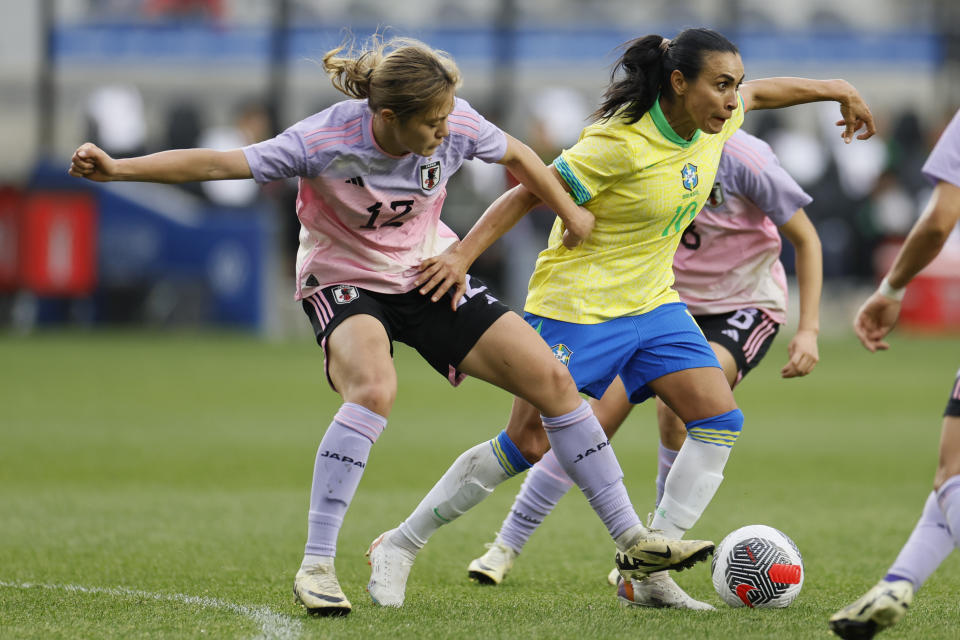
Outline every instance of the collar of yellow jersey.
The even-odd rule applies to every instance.
[[[669,124],[660,106],[660,94],[659,92],[649,112],[654,123],[659,132],[670,142],[684,148],[688,147],[698,140],[702,132],[697,128],[690,140],[686,140],[677,134]]]

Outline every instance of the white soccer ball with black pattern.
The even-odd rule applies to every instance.
[[[796,545],[787,535],[775,528],[764,525],[750,525],[738,529],[727,535],[716,548],[712,564],[712,578],[715,589],[722,600],[732,607],[771,608],[781,608],[789,606],[795,599],[802,588],[804,577],[802,557]]]

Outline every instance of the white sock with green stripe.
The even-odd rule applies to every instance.
[[[655,511],[651,527],[663,530],[668,536],[679,538],[696,523],[712,499],[723,479],[723,470],[731,452],[731,448],[742,428],[744,414],[738,409],[710,418],[687,423],[687,437],[678,454],[667,477],[663,495]]]
[[[401,535],[392,537],[392,542],[415,553],[421,548],[438,528],[452,521],[480,502],[490,494],[499,483],[531,467],[503,430],[495,439],[477,445],[463,453],[452,465],[399,528]]]

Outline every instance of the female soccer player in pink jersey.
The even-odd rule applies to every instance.
[[[624,383],[630,401],[636,404],[656,394],[684,421],[687,432],[651,524],[675,544],[697,522],[720,485],[730,451],[742,429],[743,420],[718,359],[673,288],[672,261],[683,232],[707,200],[718,168],[723,145],[740,126],[747,111],[829,100],[840,103],[844,141],[874,135],[873,115],[856,90],[847,81],[770,78],[743,83],[744,67],[736,46],[718,32],[703,28],[683,30],[672,42],[658,35],[644,36],[625,45],[595,122],[586,127],[577,143],[553,162],[554,176],[596,219],[594,230],[581,246],[569,250],[561,244],[561,228],[555,224],[547,247],[539,256],[526,299],[525,316],[570,371],[580,392],[599,398],[618,376]],[[521,184],[497,199],[458,246],[425,263],[420,281],[436,298],[449,286],[459,285],[475,258],[540,200]],[[623,577],[636,583],[653,580],[650,569],[618,554],[615,561]],[[565,472],[604,448],[583,446],[576,455],[554,448],[555,456]],[[539,423],[542,417],[528,402],[516,398],[509,422]],[[564,428],[565,423],[545,417],[543,423],[549,435]],[[424,524],[428,500],[409,519]],[[422,540],[430,533],[426,526],[419,526]],[[610,468],[610,478],[619,477],[620,468]],[[666,575],[670,588],[680,591]]]
[[[96,181],[150,181],[171,183],[253,177],[259,182],[299,176],[297,214],[301,224],[296,293],[324,351],[327,379],[344,401],[320,442],[315,462],[304,559],[294,581],[294,594],[312,614],[343,615],[352,610],[333,569],[337,536],[368,459],[369,450],[385,427],[398,386],[391,351],[393,339],[411,345],[440,373],[456,385],[466,374],[486,380],[530,402],[544,415],[569,427],[548,437],[553,449],[570,453],[607,438],[567,372],[532,328],[498,301],[482,283],[465,276],[456,288],[428,299],[416,287],[422,261],[458,243],[455,234],[439,220],[447,180],[469,158],[499,163],[558,212],[567,232],[566,240],[572,247],[590,232],[594,217],[571,200],[531,149],[493,126],[454,93],[461,76],[450,58],[416,41],[396,40],[385,44],[374,38],[372,48],[341,57],[342,47],[328,52],[322,61],[335,87],[351,97],[303,120],[271,140],[230,151],[195,149],[170,151],[117,161],[92,144],[83,144],[73,155],[70,174]],[[612,478],[604,470],[618,463],[608,446],[602,455],[567,470],[588,497],[602,495],[594,505],[621,551],[640,562],[673,568],[704,559],[712,549],[712,543],[697,540],[679,546],[647,531],[631,505],[620,477]],[[456,462],[457,480],[434,489],[432,517],[450,521],[504,480],[529,467],[545,451],[543,425],[519,423],[464,453]],[[376,540],[371,549],[394,549],[397,555],[391,564],[372,556],[375,572],[367,588],[376,603],[398,607],[403,601],[406,572],[401,581],[378,579],[377,570],[408,568],[416,551],[416,535]]]
[[[780,261],[781,231],[795,247],[800,307],[798,328],[788,347],[788,361],[780,371],[785,378],[809,374],[818,361],[819,302],[822,285],[822,256],[818,234],[803,209],[812,199],[781,166],[768,144],[740,129],[725,143],[713,187],[704,208],[682,234],[673,265],[674,285],[714,352],[732,389],[765,356],[779,329],[786,321],[787,289],[784,268]],[[469,563],[469,576],[485,584],[500,584],[534,531],[573,484],[550,451],[529,472],[497,536],[484,555]],[[696,602],[666,580],[666,573],[657,573],[634,590],[630,583],[624,583],[622,598],[633,604],[662,607],[713,608],[705,603]],[[686,437],[684,422],[660,399],[656,400],[660,438],[656,504],[660,502],[668,473]],[[617,431],[635,405],[629,401],[623,382],[618,376],[599,400],[590,401],[608,437]]]
[[[895,561],[881,581],[858,599],[832,616],[828,624],[836,634],[848,640],[872,638],[876,633],[897,623],[904,617],[915,593],[954,549],[960,547],[960,372],[957,373],[944,413],[938,463],[933,482],[933,490],[928,496],[919,520]],[[923,167],[923,174],[935,186],[925,209],[915,224],[878,289],[863,303],[854,320],[854,331],[864,346],[871,352],[887,350],[890,345],[883,339],[894,327],[899,316],[905,289],[911,280],[938,255],[948,237],[960,221],[960,111],[958,111],[942,134]]]

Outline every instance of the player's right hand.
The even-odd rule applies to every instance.
[[[458,252],[460,242],[455,242],[440,255],[425,259],[421,262],[419,274],[414,284],[422,295],[431,295],[431,302],[436,302],[449,291],[451,291],[451,307],[455,312],[460,299],[466,291],[466,276],[469,264]]]
[[[80,146],[73,154],[68,172],[71,176],[84,178],[99,182],[107,182],[115,179],[117,162],[108,154],[92,143],[87,142]]]
[[[872,114],[867,104],[853,86],[843,81],[848,90],[848,95],[839,100],[840,104],[842,119],[835,124],[844,128],[841,136],[846,144],[852,142],[855,133],[862,128],[865,130],[855,137],[860,140],[870,139],[876,132],[876,128]]]
[[[857,336],[865,348],[872,352],[889,349],[889,344],[882,339],[893,329],[899,316],[901,306],[900,302],[875,292],[864,303],[860,308],[854,320],[854,329]]]
[[[564,229],[562,240],[565,248],[572,249],[580,245],[592,231],[595,223],[595,218],[592,212],[581,206],[575,208],[576,213],[575,217],[563,221]]]

